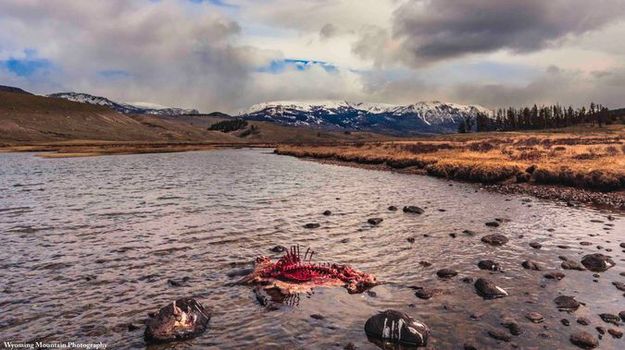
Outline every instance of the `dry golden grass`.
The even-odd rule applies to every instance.
[[[279,146],[275,152],[282,154],[360,163],[365,164],[383,164],[392,168],[416,167],[425,171],[430,175],[486,183],[507,182],[531,182],[563,185],[605,191],[625,189],[625,130],[622,126],[607,129],[580,132],[576,131],[552,133],[546,132],[473,134],[457,136],[448,136],[410,141],[388,142],[334,146]]]

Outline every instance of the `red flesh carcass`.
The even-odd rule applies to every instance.
[[[264,256],[257,258],[254,271],[244,279],[244,282],[266,285],[270,288],[277,288],[286,294],[296,293],[310,290],[316,286],[344,286],[350,293],[360,293],[377,284],[375,276],[357,270],[347,265],[324,263],[312,263],[313,251],[308,248],[302,258],[298,246],[292,246],[288,252],[275,263],[269,258]]]

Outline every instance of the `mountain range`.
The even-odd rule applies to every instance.
[[[290,101],[282,101],[256,104],[238,115],[238,118],[248,120],[269,121],[285,125],[333,129],[362,130],[399,134],[432,134],[457,132],[459,124],[463,123],[468,118],[474,118],[479,114],[491,115],[490,110],[478,105],[465,105],[435,101],[429,102],[421,102],[405,105],[397,105],[378,103],[355,103],[343,101],[300,102]]]
[[[173,115],[198,114],[199,112],[194,109],[188,109],[168,107],[155,104],[141,102],[129,103],[116,102],[104,97],[96,96],[84,93],[70,92],[61,92],[48,95],[48,97],[65,99],[70,101],[102,106],[108,107],[118,112],[126,114],[139,114],[162,115]]]

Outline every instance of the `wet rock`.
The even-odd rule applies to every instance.
[[[527,260],[522,262],[522,266],[526,269],[532,270],[539,271],[542,269],[539,263],[532,260]]]
[[[441,269],[436,272],[437,276],[440,278],[446,279],[449,278],[456,276],[458,274],[457,271],[450,269],[444,268],[446,269]]]
[[[427,261],[420,261],[419,264],[420,265],[423,267],[428,267],[432,266],[432,263],[431,263]]]
[[[367,290],[366,293],[371,297],[377,297],[377,293],[376,292],[371,290]]]
[[[366,221],[371,225],[376,226],[380,224],[383,220],[382,218],[370,218]]]
[[[545,320],[544,319],[543,315],[537,312],[528,312],[525,317],[529,320],[534,323],[541,323]]]
[[[190,277],[186,276],[181,279],[170,279],[167,281],[170,286],[175,287],[181,287],[186,285],[186,281],[187,283],[190,279]]]
[[[319,314],[311,314],[310,317],[317,320],[323,320],[326,318],[323,315]]]
[[[600,316],[600,317],[604,322],[613,324],[619,326],[620,324],[620,317],[617,315],[612,314],[608,313],[603,313],[598,315]]]
[[[239,269],[228,272],[226,275],[231,278],[235,277],[239,277],[246,276],[253,272],[253,268],[241,268],[243,269]]]
[[[473,283],[474,279],[471,277],[464,277],[460,280],[464,283],[468,283],[466,284]]]
[[[574,298],[575,297],[562,295],[555,298],[554,301],[559,310],[564,311],[574,311],[578,309],[581,304]]]
[[[607,270],[615,265],[614,261],[609,257],[599,253],[590,254],[586,255],[582,258],[582,264],[589,270],[596,272],[602,272]]]
[[[592,242],[585,241],[581,241],[583,242],[580,242],[580,245],[584,246],[588,246],[592,245]]]
[[[621,243],[618,245],[622,248],[625,248],[625,243]]]
[[[560,321],[562,325],[566,326],[570,326],[570,321],[566,319],[561,319],[561,321]]]
[[[501,269],[500,265],[495,262],[491,260],[480,260],[477,265],[480,269],[484,270],[497,271],[501,271]]]
[[[566,270],[575,270],[582,271],[586,269],[580,264],[576,262],[571,260],[568,260],[561,263],[561,267]]]
[[[528,244],[530,245],[529,246],[535,249],[541,249],[542,247],[542,245],[540,243],[536,242],[532,242]]]
[[[496,285],[491,281],[484,278],[480,278],[475,282],[474,286],[478,294],[485,299],[493,299],[508,296],[508,293],[502,288]]]
[[[463,233],[464,234],[468,236],[474,236],[478,234],[474,231],[470,230],[464,230]]]
[[[329,210],[327,210],[323,212],[323,214],[324,216],[328,216],[332,215],[332,212]]]
[[[492,221],[490,222],[486,222],[485,225],[489,227],[499,227],[500,225],[500,223],[496,221]]]
[[[341,239],[340,242],[341,243],[343,243],[344,244],[349,242],[350,241],[349,238],[343,238],[345,239]]]
[[[625,283],[617,281],[612,282],[612,283],[617,289],[621,291],[625,291]]]
[[[402,312],[394,310],[386,310],[371,317],[366,321],[365,328],[366,334],[370,337],[385,341],[415,346],[423,346],[427,345],[429,335],[431,331],[429,327],[423,323],[415,320],[408,315]]]
[[[501,323],[504,327],[508,329],[510,333],[511,334],[515,336],[522,334],[522,332],[521,328],[517,322],[511,319],[504,319]]]
[[[145,341],[148,343],[161,343],[191,339],[203,333],[207,328],[211,315],[200,303],[191,298],[182,298],[160,309],[158,313],[148,321],[144,334]]]
[[[585,317],[581,317],[577,318],[576,322],[581,325],[587,326],[591,323],[589,319]]]
[[[399,209],[395,206],[389,206],[387,209],[390,211],[396,211]]]
[[[415,294],[418,298],[426,300],[430,299],[435,296],[439,295],[443,293],[443,290],[439,289],[430,288],[424,287],[412,287],[410,288],[415,289]]]
[[[621,319],[621,320],[625,322],[625,311],[621,311],[620,313],[619,311],[619,316]]]
[[[548,279],[559,280],[557,281],[562,280],[565,276],[565,274],[561,272],[555,271],[553,272],[551,272],[544,274],[544,277]]]
[[[622,338],[623,334],[623,332],[619,330],[613,328],[609,328],[607,332],[614,338],[618,339]]]
[[[410,237],[406,239],[409,243],[413,243],[415,242],[415,238],[414,237]]]
[[[425,211],[421,208],[416,206],[404,206],[403,208],[403,212],[406,213],[419,214],[423,214],[424,212]]]
[[[596,337],[587,332],[583,331],[578,331],[570,334],[570,342],[575,345],[581,348],[586,349],[591,349],[597,347],[599,343]]]
[[[321,225],[318,223],[308,223],[303,226],[303,227],[307,229],[312,229],[319,228]]]
[[[285,247],[280,245],[276,245],[270,249],[271,252],[278,253],[282,253],[286,251],[288,249]]]
[[[605,328],[600,326],[599,326],[595,328],[599,334],[604,335],[606,332]]]
[[[481,241],[487,244],[495,246],[500,246],[505,244],[508,242],[508,238],[505,236],[501,234],[490,234],[492,235],[488,235],[481,238]]]
[[[508,342],[511,340],[511,337],[506,333],[500,330],[492,329],[490,330],[488,330],[487,334],[491,337],[497,340]]]

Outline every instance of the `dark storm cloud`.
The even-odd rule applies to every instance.
[[[483,53],[506,49],[516,52],[533,52],[556,44],[562,39],[595,30],[620,19],[625,15],[625,1],[621,0],[466,0],[410,0],[399,6],[394,13],[392,32],[382,41],[379,35],[372,37],[370,31],[363,33],[363,37],[354,46],[354,52],[366,58],[373,58],[379,63],[379,58],[370,53],[384,49],[383,45],[389,46],[389,41],[394,42],[400,49],[388,52],[394,57],[386,57],[386,61],[399,61],[412,65],[420,65],[431,62],[477,53]]]

